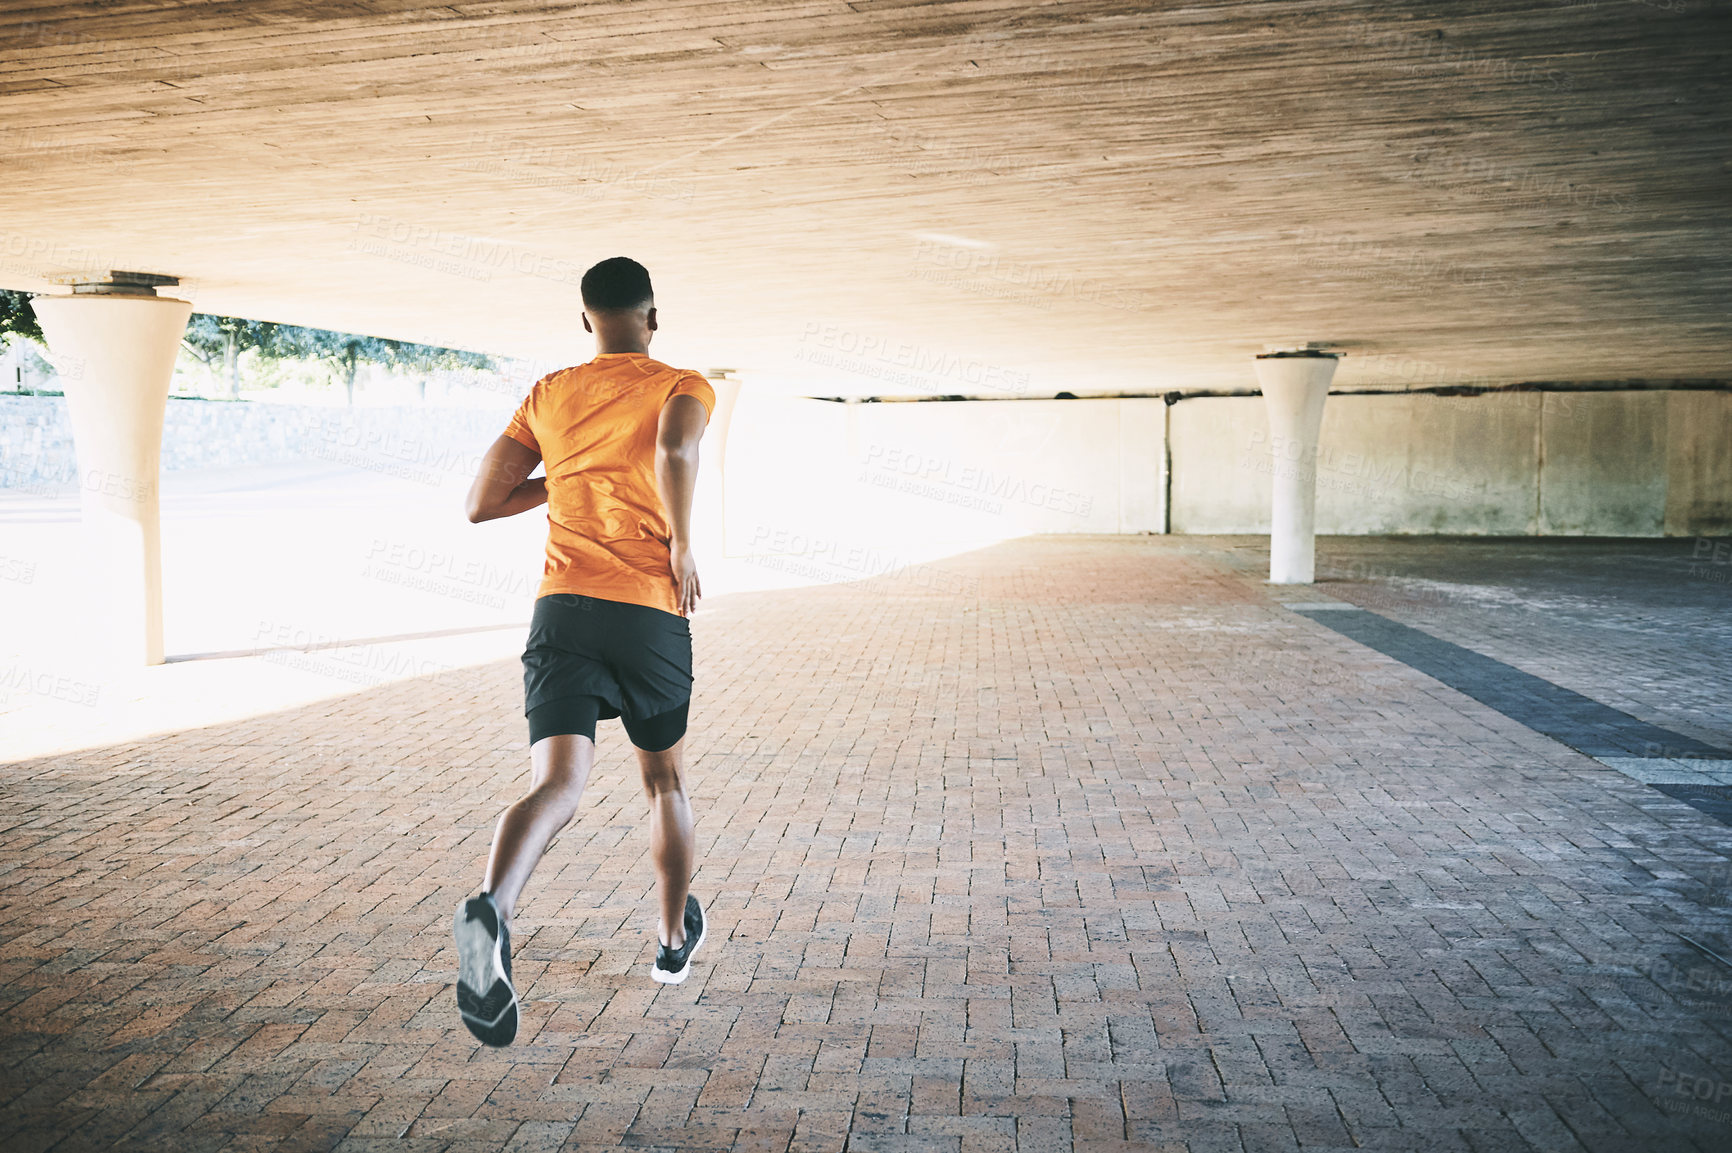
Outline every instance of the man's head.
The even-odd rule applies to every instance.
[[[581,283],[585,330],[596,334],[600,352],[645,351],[657,325],[653,294],[648,272],[640,263],[625,257],[614,257],[597,263],[584,274]]]
[[[581,279],[581,296],[587,312],[622,312],[653,307],[653,293],[648,272],[641,264],[627,257],[613,257],[594,264]]]

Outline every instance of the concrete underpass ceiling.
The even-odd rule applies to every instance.
[[[652,268],[664,323],[658,356],[812,394],[1133,392],[1252,386],[1248,358],[1273,342],[1336,341],[1348,352],[1337,386],[1709,378],[1727,375],[1732,147],[1726,90],[1732,23],[1725,5],[1682,0],[1456,5],[1015,3],[458,3],[0,3],[5,194],[0,226],[0,285],[40,291],[64,275],[114,267],[182,276],[199,309],[553,360],[586,356],[576,279],[594,259],[628,253]]]

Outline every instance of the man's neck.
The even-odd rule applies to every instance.
[[[628,354],[647,355],[647,344],[634,342],[606,342],[600,340],[596,341],[596,355]]]

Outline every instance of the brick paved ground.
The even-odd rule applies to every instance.
[[[503,1053],[478,1048],[454,1019],[449,912],[472,889],[496,810],[519,790],[526,760],[515,666],[488,665],[219,728],[4,767],[0,829],[0,1145],[7,1149],[534,1150],[564,1148],[827,1150],[1727,1149],[1732,1146],[1732,977],[1674,934],[1723,945],[1731,829],[1275,603],[1225,541],[1038,537],[940,563],[941,575],[719,600],[695,622],[702,687],[690,743],[712,937],[684,987],[654,986],[644,811],[613,724],[582,815],[554,847],[519,914],[516,970],[527,1001],[519,1045]],[[1595,643],[1588,623],[1569,621],[1552,656],[1546,627],[1529,636],[1528,661],[1580,662]],[[1680,701],[1655,723],[1714,725]],[[1473,645],[1465,609],[1450,640]]]
[[[1726,748],[1732,740],[1732,541],[1682,538],[1669,540],[1516,540],[1489,538],[1333,538],[1319,542],[1319,589],[1470,648],[1662,726]],[[1256,547],[1232,551],[1242,556],[1255,555]]]

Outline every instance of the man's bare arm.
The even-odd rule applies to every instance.
[[[545,477],[530,478],[530,474],[541,461],[541,454],[510,437],[501,435],[487,451],[467,498],[466,509],[469,520],[474,523],[513,515],[542,505],[546,500]]]
[[[658,489],[670,527],[671,570],[676,584],[679,610],[682,614],[691,612],[702,593],[691,549],[691,509],[699,462],[699,444],[709,418],[704,404],[693,396],[682,395],[671,398],[663,407],[659,421],[655,467]]]

